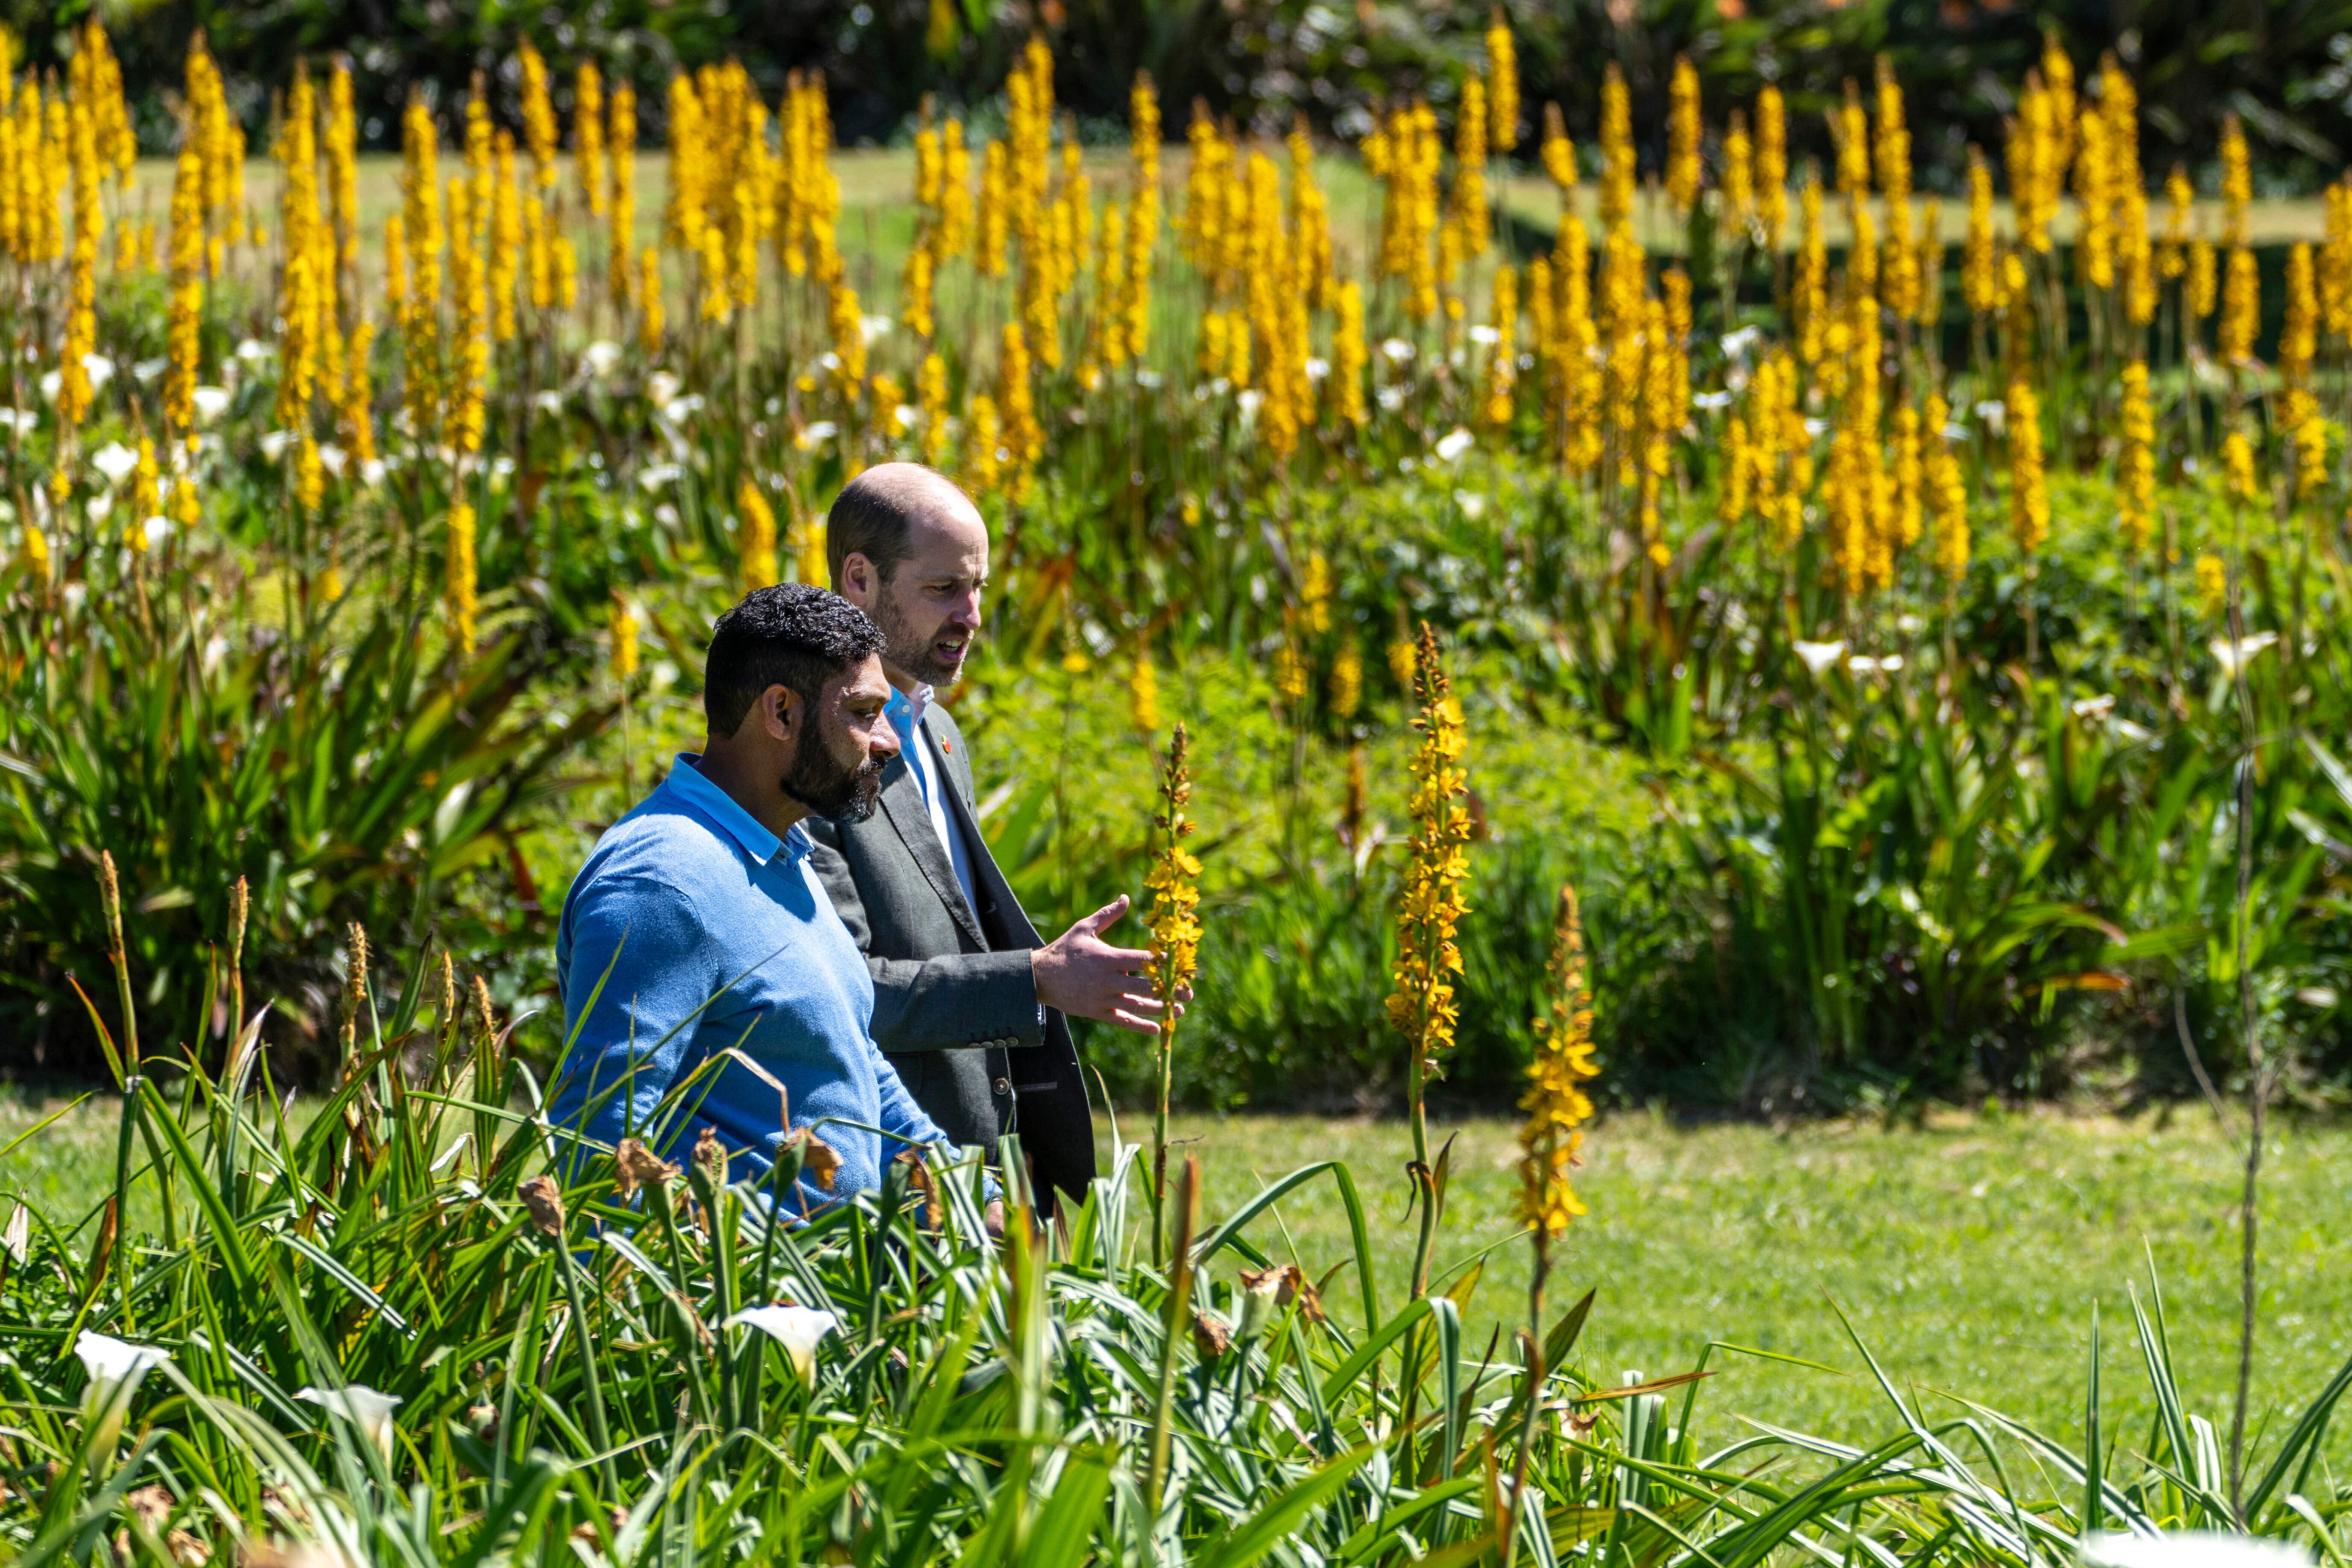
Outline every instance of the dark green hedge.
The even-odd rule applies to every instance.
[[[1302,111],[1322,129],[1350,134],[1384,97],[1424,91],[1443,110],[1464,63],[1477,55],[1489,0],[549,0],[532,6],[486,0],[124,0],[100,7],[117,42],[147,146],[169,146],[183,58],[194,28],[208,31],[238,106],[257,131],[298,57],[349,52],[360,74],[365,134],[378,146],[397,137],[397,110],[413,86],[452,103],[476,70],[489,73],[512,110],[514,44],[528,37],[563,71],[583,58],[656,90],[675,68],[740,55],[773,96],[789,68],[825,71],[844,142],[900,135],[926,92],[989,118],[1011,57],[1034,28],[1055,47],[1058,98],[1100,135],[1117,132],[1133,72],[1148,68],[1161,83],[1170,134],[1179,135],[1192,100],[1273,132]],[[1676,52],[1688,51],[1706,75],[1710,120],[1772,79],[1790,94],[1794,130],[1809,143],[1822,142],[1820,111],[1883,50],[1893,57],[1907,90],[1923,182],[1951,185],[1971,140],[1996,146],[2013,90],[2055,26],[2085,76],[2108,48],[2129,65],[2143,94],[2148,169],[2210,160],[2221,113],[2233,108],[2247,122],[2266,188],[2304,192],[2334,176],[2352,142],[2352,1],[2023,0],[1506,0],[1518,40],[1528,116],[1559,100],[1580,142],[1592,138],[1602,61],[1619,60],[1635,90],[1637,132],[1654,144],[1662,135],[1664,79]],[[60,63],[65,29],[89,13],[89,1],[0,0],[0,9],[37,68]],[[643,93],[646,133],[661,135],[658,90]]]

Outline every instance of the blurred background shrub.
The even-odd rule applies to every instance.
[[[1195,99],[1243,128],[1279,135],[1301,114],[1321,132],[1352,142],[1384,100],[1423,92],[1444,116],[1488,14],[1487,0],[550,0],[532,5],[424,0],[249,0],[51,5],[46,0],[6,0],[0,11],[35,66],[63,66],[67,31],[95,10],[113,35],[146,152],[172,146],[182,63],[194,33],[205,31],[256,145],[297,58],[348,52],[354,66],[362,142],[381,149],[396,142],[399,110],[413,89],[448,112],[478,70],[491,78],[509,121],[520,92],[514,47],[530,39],[557,69],[559,110],[568,119],[570,68],[585,58],[638,83],[647,141],[664,134],[661,89],[673,70],[738,56],[771,100],[793,69],[824,72],[841,142],[886,142],[905,134],[927,93],[990,124],[1012,55],[1035,32],[1055,49],[1056,100],[1077,115],[1082,133],[1122,140],[1128,83],[1139,68],[1158,79],[1174,138]],[[1662,105],[1674,57],[1691,55],[1711,101],[1746,101],[1767,81],[1788,94],[1796,153],[1828,153],[1821,113],[1885,53],[1907,93],[1923,187],[1958,190],[1969,142],[1997,149],[2020,82],[2054,28],[2079,62],[2113,49],[2140,87],[2149,170],[2212,160],[2222,114],[2234,110],[2248,127],[2262,190],[2302,195],[2331,176],[2352,143],[2352,0],[2092,3],[2088,0],[1506,0],[1529,108],[1557,101],[1580,143],[1594,138],[1602,62],[1620,63],[1639,105]],[[1646,166],[1663,151],[1664,123],[1654,113],[1634,126]]]

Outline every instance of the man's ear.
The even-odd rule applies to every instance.
[[[793,740],[803,721],[805,703],[795,691],[780,683],[766,688],[755,707],[754,713],[772,740]]]
[[[851,552],[845,556],[835,576],[836,592],[863,609],[867,607],[876,587],[877,576],[872,560],[861,552]]]

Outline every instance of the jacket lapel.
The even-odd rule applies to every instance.
[[[993,905],[1003,937],[992,944],[999,952],[1044,945],[998,866],[961,791],[951,786],[947,791],[949,809],[955,826],[963,835],[978,893],[985,903]],[[932,755],[938,757],[936,741]]]
[[[922,789],[904,757],[895,760],[885,773],[880,803],[913,859],[958,924],[982,952],[989,946],[976,916],[964,896],[923,800]],[[947,780],[934,747],[927,760],[935,779]],[[951,813],[961,805],[951,786],[947,790]],[[927,729],[919,738],[919,743],[929,744]]]

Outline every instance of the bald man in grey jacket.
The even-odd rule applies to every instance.
[[[1081,1202],[1096,1170],[1089,1099],[1066,1017],[1087,1017],[1139,1032],[1155,1034],[1160,1006],[1143,974],[1149,952],[1109,945],[1100,934],[1127,911],[1124,895],[1044,943],[990,853],[976,824],[971,763],[961,731],[934,698],[955,684],[980,629],[990,547],[985,523],[969,498],[948,478],[919,465],[892,462],[866,470],[843,490],[827,514],[827,552],[835,589],[863,609],[885,632],[884,669],[894,691],[887,711],[902,750],[882,776],[881,808],[862,823],[818,825],[814,865],[871,968],[877,994],[872,1034],[919,1105],[960,1142],[991,1146],[1004,1132],[1019,1132],[1045,1208],[1057,1192]]]

